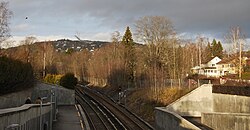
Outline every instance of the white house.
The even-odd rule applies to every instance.
[[[205,64],[201,64],[201,66],[198,66],[191,68],[192,72],[195,73],[202,75],[205,75],[209,77],[218,77],[223,76],[229,74],[236,74],[236,70],[234,65],[230,63],[230,61],[223,60],[216,56],[217,57],[215,57],[206,63]]]

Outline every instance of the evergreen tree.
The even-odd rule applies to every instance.
[[[128,86],[130,86],[134,87],[135,85],[135,67],[136,63],[135,54],[135,48],[134,50],[135,43],[134,43],[132,38],[132,34],[128,26],[122,40],[122,44],[123,44],[125,48],[124,49],[125,70],[128,76],[125,77],[128,84]]]
[[[217,46],[216,49],[216,55],[221,58],[223,57],[223,48],[221,42],[219,41],[216,46]]]
[[[213,58],[212,50],[212,46],[211,48],[209,41],[205,49],[205,61],[207,61],[211,59],[212,56]]]
[[[217,56],[221,58],[222,58],[223,54],[223,48],[221,42],[219,41],[217,42],[214,38],[211,46],[213,46],[211,48],[212,56]]]

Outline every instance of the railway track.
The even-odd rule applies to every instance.
[[[78,96],[78,98],[82,97],[86,97],[99,107],[102,110],[104,115],[109,115],[105,117],[108,117],[111,123],[112,121],[113,123],[114,129],[118,129],[137,130],[153,130],[153,127],[152,127],[145,122],[140,119],[132,113],[129,111],[125,109],[108,98],[98,93],[94,92],[90,89],[86,87],[80,86],[78,86],[76,90],[76,92]]]
[[[125,128],[122,123],[111,114],[105,107],[100,105],[100,103],[96,102],[80,91],[77,90],[76,93],[76,98],[77,102],[81,105],[90,125],[90,129],[93,130],[125,130]]]

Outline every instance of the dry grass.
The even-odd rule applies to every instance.
[[[160,88],[159,87],[157,91],[153,91],[155,90],[151,88],[143,88],[127,91],[126,100],[126,102],[124,97],[121,101],[121,103],[125,103],[125,106],[130,110],[139,116],[146,121],[153,125],[154,123],[154,108],[157,107],[164,107],[168,105],[187,93],[191,91],[193,89],[175,87],[169,88],[171,87],[166,87],[164,88]],[[101,87],[91,86],[94,88],[102,92],[116,100],[118,99],[118,88],[111,87],[99,88]]]
[[[159,89],[156,93],[153,89],[146,88],[148,89],[140,89],[132,91],[128,94],[126,103],[126,107],[127,107],[131,110],[137,114],[145,120],[152,124],[154,123],[154,108],[158,106],[162,106],[160,107],[166,106],[171,103],[173,102],[190,91],[189,89],[180,89],[176,87],[172,87],[174,88],[163,88]]]

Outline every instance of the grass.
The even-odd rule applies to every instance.
[[[157,107],[162,106],[160,107],[166,106],[171,103],[173,102],[190,91],[189,89],[179,89],[178,87],[175,87],[171,88],[162,88],[156,92],[153,90],[149,88],[145,89],[140,89],[132,91],[128,94],[126,103],[126,107],[138,115],[143,119],[152,124],[154,123],[154,108]]]
[[[127,108],[136,114],[144,120],[148,122],[153,125],[154,123],[154,108],[157,107],[164,107],[168,105],[178,99],[182,96],[194,89],[185,88],[173,87],[165,87],[163,88],[158,88],[156,92],[153,88],[141,88],[127,91],[126,100],[126,102],[124,97],[121,101],[121,103],[124,103]],[[97,90],[102,92],[116,100],[118,99],[118,88],[110,87],[105,87],[91,86]]]

